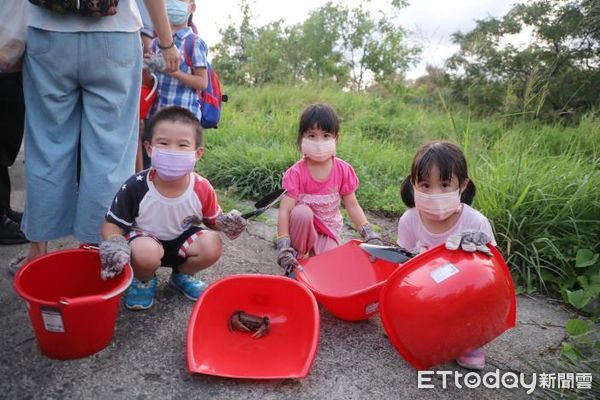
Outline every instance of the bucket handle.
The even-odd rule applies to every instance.
[[[144,99],[144,101],[149,101],[149,100],[155,93],[157,89],[158,83],[156,75],[153,73],[151,73],[151,76],[154,78],[153,82],[153,86],[151,90],[148,94]]]
[[[133,280],[134,274],[132,269],[129,263],[126,266],[130,273],[129,279],[128,279],[127,283],[109,293],[105,294],[102,296],[103,300],[108,300],[118,295],[119,295],[129,288]],[[126,271],[122,271],[123,274]]]
[[[127,264],[127,268],[131,271],[130,277],[126,285],[106,294],[102,296],[100,296],[102,300],[107,300],[120,294],[124,291],[130,286],[133,279],[134,274],[131,268],[130,264]],[[80,249],[93,250],[99,250],[99,246],[81,243],[79,247]],[[96,298],[98,296],[88,296],[86,297],[81,297],[80,299],[84,300],[88,297]],[[65,303],[62,304],[68,304],[68,300],[64,297]],[[153,89],[154,91],[156,88],[156,83],[155,86]],[[72,301],[75,299],[68,299]],[[152,76],[156,77],[153,73]],[[155,81],[156,82],[156,78]]]
[[[108,300],[114,297],[119,295],[129,288],[133,279],[133,271],[131,270],[131,266],[127,264],[126,268],[129,268],[131,273],[127,282],[114,290],[108,293],[101,295],[97,295],[85,296],[74,298],[69,298],[63,297],[59,299],[58,303],[64,306],[70,306],[85,305],[93,302],[104,301]]]

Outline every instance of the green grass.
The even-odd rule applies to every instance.
[[[214,185],[240,197],[255,200],[279,186],[282,173],[301,156],[295,146],[299,114],[306,105],[316,102],[328,102],[336,108],[342,120],[338,156],[353,164],[361,183],[357,195],[363,208],[398,218],[404,209],[398,190],[402,178],[408,174],[411,161],[416,149],[427,140],[448,139],[457,142],[465,149],[472,178],[479,189],[474,205],[492,221],[499,246],[505,257],[521,290],[529,291],[550,289],[560,291],[578,288],[577,278],[586,270],[574,268],[577,250],[587,249],[600,254],[600,116],[589,115],[577,126],[543,125],[534,121],[517,124],[499,119],[473,119],[467,109],[455,110],[442,104],[421,105],[405,101],[406,95],[388,98],[371,94],[343,92],[336,88],[311,86],[293,87],[272,86],[259,89],[225,88],[231,100],[225,104],[220,128],[206,132],[206,153],[197,167]]]

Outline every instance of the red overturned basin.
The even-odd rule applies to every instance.
[[[288,378],[302,378],[306,377],[314,361],[318,345],[320,323],[318,307],[315,298],[307,288],[293,280],[283,276],[244,274],[226,277],[215,282],[209,286],[196,303],[192,312],[188,326],[187,339],[187,363],[189,372],[235,378],[265,379]],[[241,310],[251,314],[270,317],[270,333],[260,338],[255,338],[249,333],[229,330],[229,319],[236,310]]]
[[[479,252],[451,251],[440,245],[408,261],[390,276],[380,295],[381,320],[390,340],[399,353],[414,367],[421,370],[455,359],[466,351],[483,346],[507,330],[515,326],[516,312],[516,302],[513,282],[507,266],[500,253],[492,245],[493,258]]]
[[[320,303],[334,315],[342,320],[355,321],[364,320],[376,314],[379,310],[380,291],[390,275],[397,269],[400,265],[377,259],[374,263],[370,262],[369,255],[359,247],[360,241],[352,240],[340,246],[316,256],[300,260],[303,271],[296,274],[297,280],[307,286],[312,292]]]

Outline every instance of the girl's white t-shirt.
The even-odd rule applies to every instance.
[[[483,214],[463,202],[461,214],[455,225],[445,232],[441,233],[432,233],[427,230],[422,221],[418,211],[415,207],[406,210],[399,220],[398,227],[398,237],[397,244],[406,249],[412,251],[418,249],[428,249],[445,242],[449,236],[460,233],[465,230],[478,230],[487,234],[492,240],[492,244],[496,247],[496,243],[490,222]]]

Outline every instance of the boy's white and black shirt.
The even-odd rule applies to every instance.
[[[148,169],[132,176],[123,184],[113,200],[105,218],[109,222],[116,224],[127,232],[135,228],[162,240],[171,240],[176,238],[191,226],[199,225],[203,222],[214,223],[217,215],[221,212],[216,193],[207,179],[195,173],[191,172],[189,185],[184,193],[176,198],[168,198],[159,193],[153,182],[156,171],[152,169]]]

